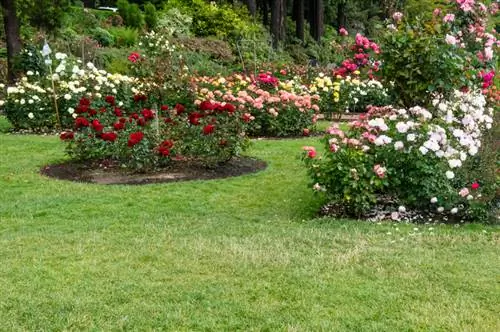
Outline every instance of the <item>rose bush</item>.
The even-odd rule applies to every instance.
[[[229,77],[201,77],[192,79],[198,96],[197,104],[204,100],[210,100],[216,102],[229,102],[233,104],[240,110],[248,114],[246,118],[253,120],[249,129],[249,134],[255,136],[281,136],[300,135],[304,133],[304,129],[310,130],[314,124],[319,110],[317,103],[319,99],[319,95],[312,95],[303,90],[295,92],[284,89],[277,78],[267,73],[263,73],[256,78],[249,76],[236,74]]]
[[[389,196],[401,205],[422,210],[430,209],[436,212],[447,212],[463,218],[474,218],[479,217],[471,212],[471,207],[483,204],[476,183],[485,179],[471,179],[460,176],[459,168],[467,161],[479,157],[483,134],[492,127],[492,108],[487,107],[485,97],[478,91],[466,93],[456,90],[449,100],[434,99],[435,109],[431,111],[417,106],[409,109],[397,109],[389,106],[383,107],[374,107],[359,120],[351,123],[349,130],[344,131],[335,126],[328,129],[327,134],[322,140],[325,150],[324,156],[318,157],[305,152],[303,156],[315,190],[324,192],[331,201],[343,205],[348,214],[356,216],[368,211],[381,196]],[[483,183],[483,187],[495,186],[495,183]]]
[[[152,169],[166,164],[173,158],[188,158],[200,161],[210,166],[227,161],[236,156],[247,147],[247,140],[245,136],[246,122],[242,114],[232,104],[204,102],[197,108],[176,104],[173,108],[163,104],[158,110],[150,108],[147,97],[143,95],[136,95],[128,108],[121,107],[115,96],[109,95],[99,99],[81,98],[75,109],[74,130],[61,133],[60,138],[67,143],[67,153],[76,160],[98,160],[107,159],[117,161],[123,166],[136,171]]]

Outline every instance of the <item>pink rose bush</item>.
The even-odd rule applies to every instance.
[[[213,102],[227,102],[235,105],[237,109],[249,115],[250,123],[249,134],[256,136],[278,136],[301,135],[305,129],[314,126],[319,109],[318,105],[319,97],[304,90],[290,91],[285,88],[286,84],[282,86],[277,78],[269,74],[261,74],[256,78],[238,74],[227,77],[201,77],[193,79],[193,85],[197,95],[196,104],[204,100],[209,100]]]
[[[477,205],[481,205],[480,194],[473,191],[480,186],[461,172],[462,166],[475,161],[481,148],[483,137],[492,126],[493,109],[487,106],[486,99],[480,90],[465,92],[456,90],[449,99],[435,98],[431,109],[416,106],[406,109],[389,106],[373,107],[357,120],[350,123],[347,131],[334,124],[328,129],[323,140],[323,154],[310,155],[311,147],[304,148],[304,160],[311,178],[311,184],[320,188],[330,201],[343,206],[348,215],[357,216],[369,210],[377,201],[379,197],[390,197],[402,206],[436,212],[451,213],[462,218],[471,218],[478,217],[470,211]]]

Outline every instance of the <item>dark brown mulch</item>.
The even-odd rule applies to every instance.
[[[41,174],[47,176],[70,181],[103,184],[119,184],[136,185],[195,180],[206,180],[233,177],[256,172],[263,170],[267,167],[266,162],[257,159],[246,157],[234,158],[228,162],[213,168],[208,168],[199,162],[190,160],[174,160],[168,167],[145,173],[136,173],[128,171],[109,161],[68,162],[46,166],[41,169]]]

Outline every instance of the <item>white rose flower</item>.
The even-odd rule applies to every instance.
[[[65,100],[70,100],[71,99],[71,95],[69,94],[65,94],[64,97]]]
[[[404,148],[404,145],[402,141],[398,141],[394,143],[394,146],[395,150],[400,150]]]
[[[29,71],[28,70],[26,74],[29,76],[33,76],[34,74],[34,72],[30,70]]]
[[[26,103],[25,99],[21,99],[20,102],[21,105],[24,105]]]
[[[412,134],[408,134],[407,136],[407,140],[410,142],[412,142],[416,140],[416,135],[411,133]]]
[[[406,212],[406,208],[403,206],[399,206],[398,211],[401,213],[405,213]]]
[[[467,200],[472,200],[473,198],[473,196],[472,195],[468,195],[467,198]]]
[[[444,211],[444,207],[438,207],[437,210],[437,212],[442,213]]]
[[[438,200],[437,197],[432,197],[430,201],[432,204],[437,203]]]
[[[73,114],[75,112],[74,108],[70,107],[69,107],[67,111],[68,111],[69,114]]]
[[[455,176],[454,172],[450,171],[446,171],[446,172],[445,174],[448,179],[453,179]]]
[[[34,117],[34,115],[31,111],[29,114],[28,112],[28,117],[29,119],[33,119]]]
[[[456,214],[458,212],[458,208],[452,208],[450,211],[451,214]]]
[[[34,100],[33,99],[29,99],[28,102],[28,104],[33,104],[34,102]]]
[[[462,166],[462,164],[461,160],[457,159],[452,159],[448,161],[450,169],[451,168],[457,168]]]
[[[396,125],[396,129],[397,129],[399,133],[406,133],[408,131],[409,127],[406,123],[402,122],[398,122]]]
[[[428,151],[428,149],[426,147],[422,146],[419,148],[419,151],[424,155],[426,155]]]

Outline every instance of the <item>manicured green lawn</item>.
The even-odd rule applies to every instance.
[[[316,144],[317,139],[257,141],[248,154],[268,161],[269,169],[256,174],[222,180],[138,186],[109,186],[73,183],[41,177],[37,171],[42,165],[64,159],[63,147],[56,137],[0,135],[0,330],[12,331],[37,330],[187,330],[233,331],[237,330],[306,331],[500,331],[500,261],[499,230],[496,226],[464,225],[459,227],[438,225],[375,224],[348,220],[313,219],[321,204],[308,187],[305,172],[297,156],[302,146]]]

